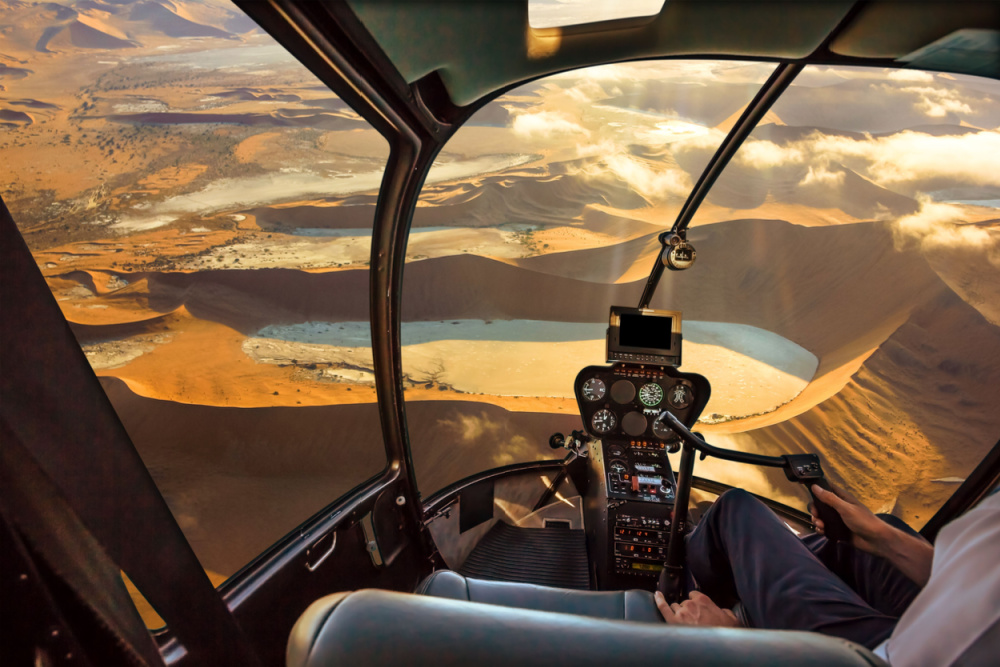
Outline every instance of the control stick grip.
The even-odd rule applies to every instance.
[[[813,483],[821,488],[832,493],[832,489],[825,478],[818,478],[809,484],[809,491],[815,505],[817,515],[824,525],[824,535],[833,542],[843,541],[850,542],[853,532],[848,528],[837,510],[819,500],[812,488]]]

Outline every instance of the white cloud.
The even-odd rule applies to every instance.
[[[611,140],[606,140],[601,142],[577,145],[577,153],[579,157],[588,157],[601,156],[600,160],[589,164],[577,170],[570,170],[571,173],[579,173],[593,179],[602,180],[610,179],[623,181],[634,191],[649,200],[658,200],[687,196],[693,186],[689,176],[681,169],[662,163],[653,164],[630,154],[624,146]]]
[[[590,132],[567,115],[559,112],[549,111],[538,111],[536,112],[522,113],[514,117],[513,126],[513,131],[520,136],[531,139],[555,137],[562,135],[580,135],[590,137]]]
[[[892,70],[887,73],[886,78],[896,81],[931,82],[934,80],[933,74],[929,72],[918,70],[901,70]]]
[[[745,143],[741,148],[736,158],[742,164],[756,168],[764,169],[793,164],[802,164],[806,159],[805,146],[797,142],[785,145],[779,145],[767,140],[753,140]]]
[[[970,115],[974,112],[971,107],[961,99],[959,92],[953,89],[948,89],[929,87],[907,87],[899,90],[899,92],[915,94],[919,99],[914,103],[915,108],[931,118],[943,118],[952,113],[957,114],[966,114]]]
[[[830,187],[835,187],[843,184],[845,176],[845,172],[841,171],[831,171],[825,165],[820,164],[815,166],[809,166],[807,173],[799,183],[804,186],[815,185]]]
[[[985,228],[964,224],[964,214],[960,207],[948,204],[934,202],[924,195],[919,198],[921,206],[917,212],[897,219],[894,224],[894,230],[897,246],[905,247],[915,243],[926,253],[942,247],[993,250],[997,248],[998,237]]]
[[[935,179],[947,179],[968,185],[1000,186],[1000,132],[995,131],[937,136],[908,131],[883,137],[859,139],[815,133],[804,141],[806,150],[814,156],[845,162],[853,161],[861,164],[852,165],[880,184],[887,185],[903,184],[917,186],[919,182]]]

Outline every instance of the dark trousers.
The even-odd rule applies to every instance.
[[[845,638],[873,649],[890,635],[899,617],[921,589],[886,560],[861,551],[846,543],[832,543],[819,534],[799,539],[769,508],[743,490],[730,490],[723,494],[708,511],[688,539],[687,554],[689,571],[697,588],[721,606],[728,607],[740,600],[751,624],[758,628],[812,631]],[[883,520],[908,532],[914,533],[905,523],[890,515],[879,515]]]

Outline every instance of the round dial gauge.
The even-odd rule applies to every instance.
[[[614,429],[616,425],[616,419],[614,413],[607,409],[600,409],[593,416],[591,422],[592,427],[595,432],[602,434],[608,433]]]
[[[611,445],[608,449],[609,456],[614,457],[624,457],[625,453],[623,448],[617,445]]]
[[[634,411],[624,415],[622,422],[622,428],[629,436],[640,436],[645,432],[647,424],[647,418],[640,412]]]
[[[645,406],[650,407],[656,406],[662,401],[664,394],[662,387],[660,385],[651,382],[644,385],[639,391],[639,396],[640,400]]]
[[[667,391],[667,399],[670,405],[677,409],[682,409],[686,408],[692,403],[694,396],[693,390],[689,386],[682,384],[676,384]]]
[[[600,379],[595,377],[587,380],[582,384],[581,392],[585,399],[589,401],[596,401],[601,399],[605,396],[607,388],[604,382]]]
[[[609,468],[611,472],[621,474],[626,472],[627,468],[625,464],[621,461],[615,460],[610,463]]]
[[[635,398],[636,392],[635,386],[631,381],[622,379],[615,382],[611,388],[611,396],[614,401],[620,404],[625,404],[629,403]]]
[[[674,440],[678,437],[671,428],[663,421],[657,420],[653,422],[652,430],[655,436],[661,439],[670,441]]]

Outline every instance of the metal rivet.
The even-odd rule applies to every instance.
[[[396,498],[396,504],[400,506],[405,505],[406,501],[405,496],[401,495]]]
[[[19,575],[19,581],[27,581],[28,579],[28,575],[24,573],[23,573]]]

